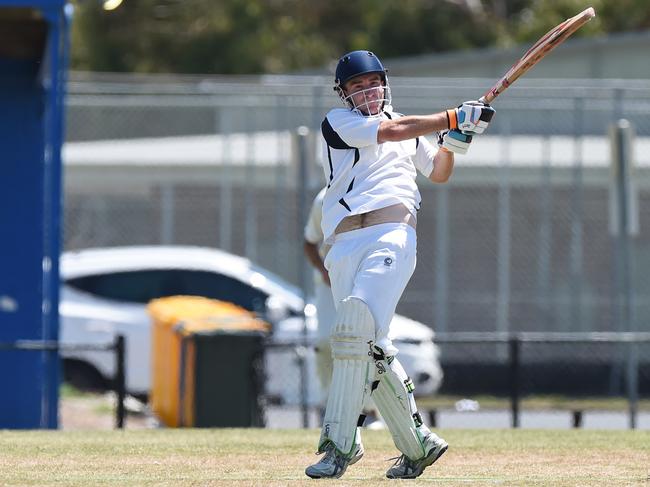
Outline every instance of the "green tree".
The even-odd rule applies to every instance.
[[[125,0],[120,8],[109,12],[103,11],[98,2],[85,1],[78,4],[73,26],[72,68],[78,70],[111,71],[244,74],[257,73],[279,73],[322,66],[344,52],[354,49],[371,49],[383,57],[393,57],[532,42],[559,22],[585,8],[583,0],[333,0],[324,2],[313,0]],[[593,0],[598,17],[578,32],[576,36],[650,28],[650,11],[645,0]]]

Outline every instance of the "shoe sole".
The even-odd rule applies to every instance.
[[[341,477],[345,472],[348,466],[352,465],[358,462],[363,456],[365,451],[362,450],[359,454],[355,455],[348,463],[346,467],[341,470],[337,475],[331,476],[325,476],[316,474],[312,474],[305,472],[307,476],[313,479],[330,478],[337,479]]]
[[[325,478],[332,479],[336,479],[340,478],[344,474],[347,469],[348,464],[343,468],[335,475],[328,476],[328,475],[311,474],[306,471],[305,470],[305,474],[309,477],[313,479],[320,479]]]
[[[365,452],[364,450],[363,450],[358,453],[358,454],[351,458],[351,459],[348,464],[348,466],[357,463],[363,456]]]
[[[428,457],[424,461],[420,470],[410,475],[397,477],[395,476],[387,476],[387,478],[392,479],[414,479],[420,476],[426,468],[434,463],[446,452],[448,448],[448,444],[444,443],[443,445],[440,445],[430,452]]]

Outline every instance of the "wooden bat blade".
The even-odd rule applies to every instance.
[[[589,7],[577,15],[566,20],[552,29],[543,36],[518,60],[512,66],[479,100],[486,103],[490,103],[522,75],[535,65],[550,52],[596,15],[593,8]]]

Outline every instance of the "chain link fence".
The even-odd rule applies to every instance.
[[[650,82],[627,80],[521,80],[494,103],[498,112],[487,134],[476,138],[468,155],[458,157],[452,182],[440,186],[421,180],[422,206],[418,216],[419,255],[417,268],[397,311],[443,332],[562,332],[649,331],[650,300],[650,236]],[[299,76],[225,77],[181,77],[72,74],[67,101],[66,187],[64,240],[66,250],[103,246],[146,244],[186,244],[216,247],[248,258],[295,283],[302,283],[302,223],[298,217],[325,182],[317,146],[307,167],[308,191],[300,190],[294,134],[298,126],[307,126],[315,135],[328,108],[341,106],[328,78]],[[635,211],[629,243],[629,273],[616,255],[621,239],[611,231],[612,160],[608,127],[623,117],[635,127],[633,180]],[[390,79],[395,109],[407,114],[433,113],[481,95],[493,79],[394,78]],[[628,282],[626,297],[620,292],[622,282]],[[443,357],[457,352],[443,347]]]

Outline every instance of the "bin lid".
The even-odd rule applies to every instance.
[[[154,322],[154,326],[172,328],[179,325],[178,330],[185,334],[218,329],[270,331],[270,325],[257,317],[254,313],[232,303],[198,296],[172,296],[153,300],[148,304],[147,309]]]
[[[257,332],[266,332],[270,331],[270,325],[266,322],[260,319],[254,317],[242,315],[229,315],[227,316],[216,316],[184,320],[180,321],[175,329],[176,332],[183,335],[198,334],[203,334],[215,332],[235,332],[235,333],[252,331]]]

